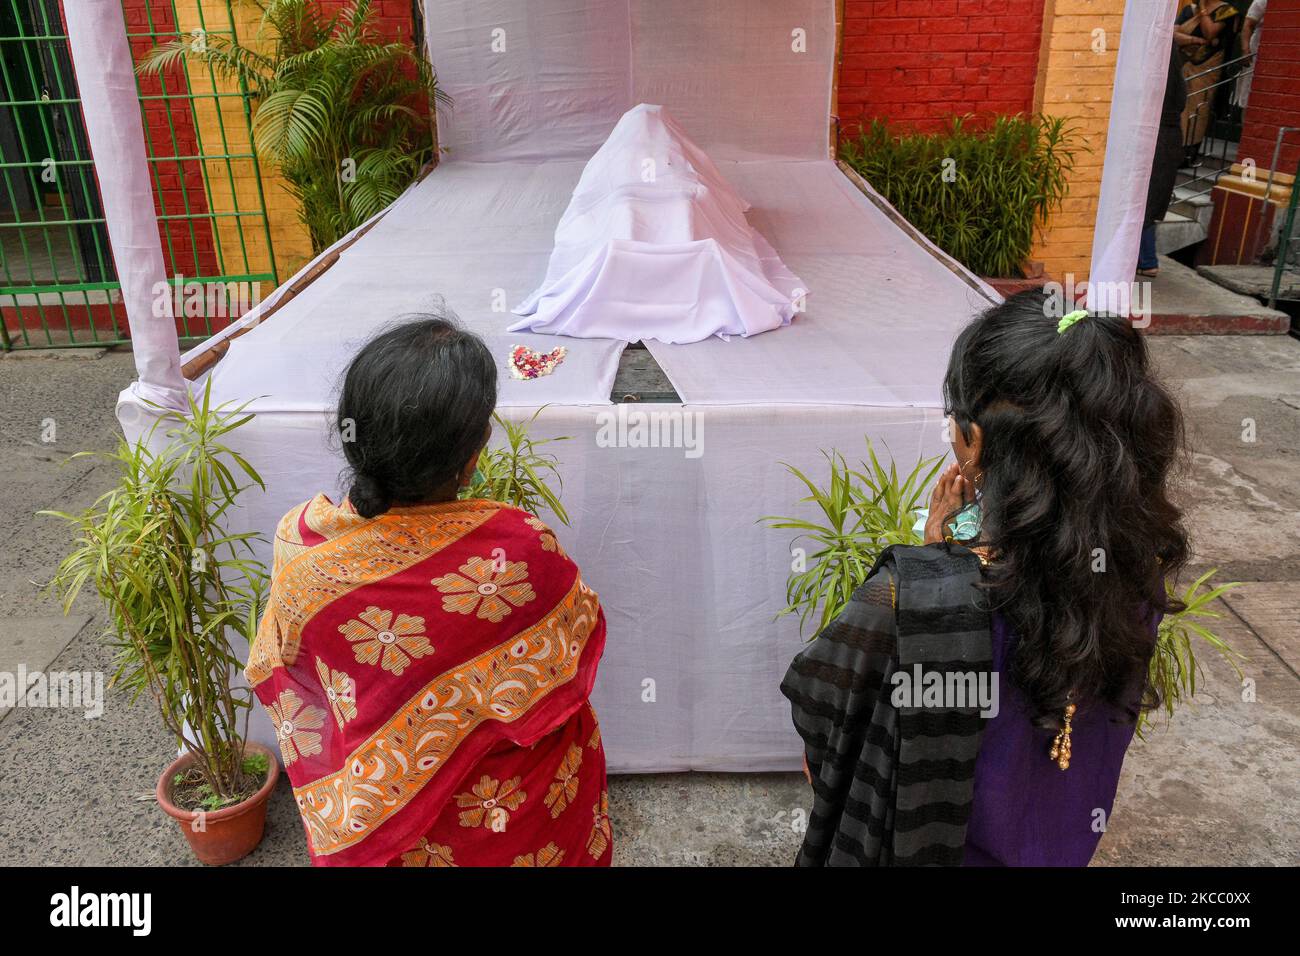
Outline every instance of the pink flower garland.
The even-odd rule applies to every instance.
[[[561,345],[547,353],[540,353],[524,345],[516,345],[511,348],[510,359],[510,370],[512,377],[522,380],[534,379],[552,373],[558,365],[563,362],[567,354],[567,349]]]

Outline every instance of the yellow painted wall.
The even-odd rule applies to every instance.
[[[1043,34],[1035,92],[1035,109],[1047,115],[1068,117],[1077,129],[1075,167],[1069,182],[1069,193],[1061,210],[1053,215],[1035,246],[1030,258],[1042,261],[1047,274],[1060,280],[1071,274],[1077,282],[1088,277],[1093,233],[1105,151],[1115,69],[1125,0],[1045,0]],[[1094,30],[1105,30],[1104,52],[1094,51]]]
[[[204,160],[210,207],[215,213],[256,212],[264,205],[279,278],[285,280],[312,257],[310,238],[299,218],[298,205],[275,166],[263,157],[260,162],[262,197],[258,195],[257,169],[252,158]],[[205,66],[191,63],[187,68],[194,101],[193,109],[202,153],[250,154],[251,146],[243,99],[237,96],[213,97],[213,92],[236,93],[239,85],[218,76],[214,82]],[[236,218],[225,216],[215,219],[215,233],[225,274],[271,272],[265,229],[259,215]],[[210,31],[230,31],[232,20],[236,36],[243,44],[257,46],[260,12],[255,5],[234,0],[176,0],[179,29],[186,34],[205,27]],[[272,289],[264,287],[261,295],[267,295]]]

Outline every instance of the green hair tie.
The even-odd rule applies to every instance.
[[[1088,315],[1087,309],[1080,309],[1069,313],[1060,319],[1057,326],[1057,333],[1060,334]]]

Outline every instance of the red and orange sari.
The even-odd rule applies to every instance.
[[[598,600],[544,523],[526,513],[495,502],[475,500],[394,509],[370,520],[320,495],[286,515],[277,529],[271,595],[245,670],[255,692],[271,714],[315,865],[506,866],[609,865],[612,845],[601,734],[588,699],[605,639],[605,622]]]

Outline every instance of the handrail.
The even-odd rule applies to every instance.
[[[1199,72],[1188,75],[1185,79],[1190,80],[1200,77],[1224,68],[1233,64],[1249,60],[1253,60],[1257,55],[1253,53],[1248,53],[1232,60],[1228,60]],[[1240,72],[1233,77],[1240,75]]]

